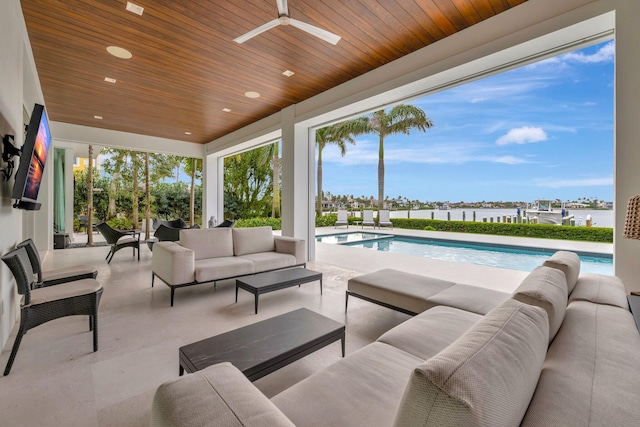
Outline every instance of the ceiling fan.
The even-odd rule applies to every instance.
[[[341,38],[341,37],[328,31],[304,22],[294,19],[289,16],[288,9],[287,0],[276,0],[278,11],[278,18],[268,22],[257,28],[245,34],[234,39],[235,42],[242,43],[266,31],[279,25],[290,25],[304,31],[325,41],[334,45],[336,45]]]

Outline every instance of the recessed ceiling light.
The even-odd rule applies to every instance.
[[[103,116],[95,115],[94,114],[94,119],[101,120],[103,119]]]
[[[290,77],[295,74],[294,72],[289,70],[285,70],[282,74],[288,77]]]
[[[260,94],[258,92],[252,91],[248,91],[247,93],[246,91],[244,95],[249,98],[256,98],[260,97]]]
[[[126,10],[136,14],[142,16],[144,8],[136,4],[129,2],[127,2],[126,9]]]
[[[105,49],[110,53],[110,54],[116,57],[123,59],[130,59],[132,56],[131,52],[123,48],[116,46],[110,46]]]
[[[228,112],[226,113],[233,111],[229,108],[223,108],[222,111],[224,112]]]
[[[191,135],[192,133],[188,131],[187,132],[186,130],[185,135]]]
[[[107,77],[104,78],[104,79],[106,82],[113,83],[115,84],[117,80],[113,78]]]

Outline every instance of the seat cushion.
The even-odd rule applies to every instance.
[[[271,270],[284,268],[292,266],[296,264],[296,259],[293,255],[274,252],[262,252],[260,253],[249,254],[240,256],[238,258],[252,261],[254,264],[254,272],[256,273]]]
[[[425,276],[412,274],[392,269],[384,269],[376,272],[354,277],[348,280],[348,291],[378,301],[415,313],[420,313],[438,304],[427,301],[429,297],[454,285],[455,283]]]
[[[550,426],[576,427],[589,426],[640,426],[640,406],[637,401],[640,394],[640,337],[631,313],[618,307],[581,301],[569,303],[563,324],[548,351],[537,388],[522,424],[527,427]]]
[[[233,256],[233,243],[231,229],[225,228],[212,228],[210,229],[188,229],[180,230],[180,244],[185,247],[194,251],[196,260],[199,260],[212,258]]]
[[[560,270],[549,267],[541,266],[533,270],[523,281],[514,293],[513,298],[526,304],[538,306],[546,311],[549,319],[549,341],[553,340],[563,321],[565,315],[567,304],[567,288],[565,276]]]
[[[545,266],[555,268],[561,270],[565,275],[568,288],[569,295],[573,290],[580,274],[580,268],[581,266],[579,257],[576,253],[567,251],[557,251],[548,259],[542,264]]]
[[[546,312],[542,309],[510,299],[484,317],[451,345],[416,368],[413,373],[398,410],[394,425],[406,427],[415,426],[516,426],[520,424],[536,387],[548,345],[548,322]]]
[[[97,274],[97,270],[93,266],[85,265],[78,265],[74,266],[66,267],[53,270],[46,270],[42,272],[42,283],[58,283],[75,280],[82,278],[95,278]]]
[[[338,361],[275,396],[270,400],[298,427],[336,426],[345,427],[355,427],[390,426],[402,394],[412,370],[424,360],[383,343],[374,342]]]
[[[599,304],[604,304],[616,306],[628,310],[627,291],[624,284],[618,277],[599,274],[595,274],[583,273],[579,278],[574,288],[569,297],[569,302],[576,301],[588,301]]]
[[[51,301],[60,300],[94,293],[102,289],[102,284],[94,279],[83,279],[75,281],[41,288],[32,289],[31,294],[31,301],[30,305],[36,305]]]
[[[238,370],[229,363],[222,363],[165,383],[158,388],[154,396],[150,423],[154,427],[181,427],[185,426],[216,427],[295,427],[292,423]]]
[[[139,242],[139,239],[137,237],[129,236],[131,235],[127,235],[121,237],[117,240],[116,245],[122,245],[130,243],[135,243]]]
[[[216,258],[203,259],[195,261],[195,280],[198,282],[205,282],[229,278],[254,273],[254,265],[252,261],[236,257],[220,257]]]
[[[393,328],[379,337],[377,341],[388,344],[425,360],[433,356],[445,348],[457,339],[473,325],[481,319],[481,315],[449,307],[435,307],[421,313]]]
[[[460,309],[483,315],[487,313],[508,299],[510,295],[506,293],[480,287],[461,284],[456,284],[440,292],[428,297],[428,301],[434,305],[442,305]]]
[[[242,228],[232,228],[233,236],[234,254],[237,256],[262,252],[271,252],[275,251],[275,246],[273,232],[272,228],[269,226],[262,226],[264,227]]]

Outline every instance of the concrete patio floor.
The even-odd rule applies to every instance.
[[[350,277],[387,267],[510,292],[520,283],[526,272],[428,259],[325,244],[316,244],[316,261],[308,262],[308,268],[323,272],[324,294],[320,295],[317,286],[310,284],[266,294],[261,297],[259,314],[253,314],[253,295],[240,291],[238,303],[234,303],[235,293],[234,281],[220,282],[215,290],[212,283],[176,290],[175,307],[169,307],[170,289],[159,281],[151,288],[151,251],[143,244],[139,263],[127,248],[118,252],[110,265],[104,260],[108,247],[79,248],[53,251],[44,260],[45,269],[82,263],[94,265],[99,271],[98,280],[105,286],[99,312],[99,352],[92,352],[92,336],[87,327],[86,316],[76,316],[55,320],[29,331],[23,340],[10,376],[0,378],[0,426],[148,426],[153,393],[160,383],[178,377],[178,347],[301,307],[306,307],[347,325],[346,351],[347,355],[373,341],[385,331],[406,320],[409,316],[357,299],[350,301],[348,313],[344,314],[344,300],[347,281]],[[268,398],[340,359],[340,344],[336,342],[254,383]],[[0,357],[0,366],[4,369],[17,331],[17,323]],[[340,231],[332,228],[318,229],[318,234]]]

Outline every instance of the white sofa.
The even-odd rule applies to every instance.
[[[229,363],[219,364],[161,385],[155,394],[152,412],[152,426],[492,426],[638,426],[640,418],[640,336],[626,302],[626,289],[616,277],[579,273],[579,259],[574,253],[560,252],[528,275],[512,296],[484,315],[448,306],[438,306],[428,309],[385,333],[376,341],[303,380],[269,400]]]
[[[171,288],[171,306],[173,306],[175,289],[182,287],[217,281],[262,272],[297,266],[304,266],[306,262],[305,240],[281,236],[275,236],[271,227],[241,228],[184,229],[180,231],[180,242],[159,242],[155,244],[152,257],[152,287],[156,276]]]

